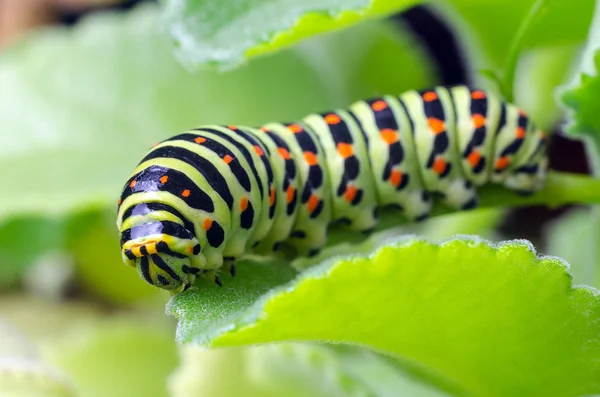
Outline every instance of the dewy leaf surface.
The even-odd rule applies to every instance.
[[[560,259],[538,257],[528,243],[517,241],[495,246],[476,240],[456,239],[439,245],[417,240],[398,241],[383,247],[370,257],[357,257],[329,262],[308,270],[294,281],[263,296],[248,310],[244,309],[229,318],[229,327],[220,324],[221,334],[215,334],[205,315],[230,304],[229,294],[218,290],[207,300],[205,291],[194,289],[174,297],[167,310],[180,318],[178,337],[180,342],[208,343],[213,346],[227,346],[289,341],[327,341],[362,345],[414,362],[470,395],[572,396],[600,392],[600,298],[596,289],[588,288],[573,288],[564,263]]]
[[[165,20],[168,31],[176,44],[178,56],[187,64],[210,64],[231,65],[241,62],[245,56],[272,51],[310,36],[347,26],[362,20],[385,15],[402,10],[421,1],[417,0],[240,0],[224,2],[220,0],[163,0],[165,8]]]

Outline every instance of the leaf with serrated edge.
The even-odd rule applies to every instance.
[[[269,292],[248,309],[242,310],[230,318],[228,327],[221,326],[221,334],[204,336],[206,325],[198,311],[207,312],[229,304],[226,294],[216,292],[211,301],[200,301],[197,289],[172,298],[167,310],[179,317],[178,341],[207,343],[213,346],[227,346],[289,341],[328,341],[362,345],[418,363],[473,395],[575,395],[600,392],[600,297],[597,290],[589,287],[572,288],[566,264],[558,258],[538,257],[529,242],[511,241],[496,246],[477,239],[456,239],[437,245],[422,240],[406,239],[387,244],[370,256],[333,260],[308,270],[292,282]]]
[[[164,20],[170,35],[175,42],[177,55],[188,65],[213,64],[230,67],[243,61],[244,57],[273,51],[313,35],[349,26],[358,22],[390,14],[422,2],[418,0],[301,0],[247,0],[224,3],[220,0],[163,0],[165,12]]]

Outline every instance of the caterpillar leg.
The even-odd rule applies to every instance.
[[[327,242],[327,227],[317,227],[305,232],[305,231],[301,229],[292,232],[288,241],[289,243],[300,255],[313,256],[317,255]]]
[[[478,203],[478,198],[477,193],[472,183],[464,179],[456,179],[449,184],[447,190],[445,191],[443,200],[445,204],[454,209],[461,210],[466,210],[475,208]]]
[[[200,276],[201,277],[209,281],[211,281],[218,285],[220,287],[222,287],[222,282],[218,275],[218,270],[207,270],[203,272],[202,272]]]
[[[223,269],[228,272],[232,276],[230,277],[235,277],[236,273],[235,260],[235,258],[227,259],[224,258]]]

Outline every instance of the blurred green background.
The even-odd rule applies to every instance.
[[[409,1],[402,13],[357,24],[320,35],[219,70],[194,65],[198,58],[175,57],[168,30],[161,21],[160,5],[152,1],[83,0],[0,1],[0,165],[4,182],[0,202],[0,394],[31,396],[193,396],[360,395],[362,390],[371,390],[374,395],[441,396],[452,392],[449,386],[442,392],[401,368],[391,367],[385,358],[362,349],[300,344],[212,350],[176,346],[174,319],[163,314],[168,295],[140,282],[137,273],[122,264],[114,225],[116,204],[123,182],[150,145],[197,124],[212,123],[257,125],[271,120],[293,120],[314,111],[347,106],[357,99],[442,84],[469,83],[496,90],[494,83],[483,76],[482,70],[502,71],[516,30],[533,2],[461,0],[418,6]],[[438,217],[422,224],[401,227],[392,234],[416,233],[438,242],[457,234],[475,234],[495,242],[512,238],[529,238],[541,253],[560,256],[570,263],[575,284],[600,285],[597,255],[596,208],[573,206],[559,209],[531,208],[516,210],[495,209]],[[555,1],[527,37],[517,73],[516,100],[546,130],[560,133],[565,114],[556,101],[556,88],[574,79],[594,12],[594,1],[580,0],[574,8],[566,1]],[[551,163],[554,169],[589,174],[582,143],[558,135],[551,151]],[[202,53],[209,61],[216,53]]]

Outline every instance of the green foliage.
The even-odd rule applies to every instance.
[[[573,111],[571,119],[572,123],[569,127],[569,131],[575,135],[584,135],[590,137],[595,144],[596,148],[600,148],[600,122],[598,116],[600,109],[600,78],[597,76],[591,76],[585,73],[580,76],[579,85],[574,87],[563,93],[562,98],[566,105],[570,107]],[[596,53],[593,58],[594,64],[597,71],[600,66],[600,53]]]
[[[548,245],[551,251],[549,253],[558,256],[567,260],[570,265],[569,273],[573,276],[575,284],[585,284],[593,286],[597,288],[600,287],[600,262],[598,254],[599,240],[596,231],[599,222],[598,215],[598,208],[593,209],[578,209],[558,220],[548,231]]]
[[[165,7],[165,18],[168,30],[175,43],[179,57],[188,64],[213,64],[230,66],[241,62],[244,57],[273,51],[313,35],[349,26],[361,20],[384,16],[419,3],[419,0],[308,0],[300,2],[293,0],[278,0],[274,1],[256,0],[243,0],[230,3],[226,8],[220,0],[163,0]]]
[[[315,396],[331,397],[338,396],[395,396],[400,389],[412,397],[440,397],[448,395],[427,386],[417,383],[409,376],[405,375],[389,365],[389,359],[363,349],[319,344],[273,344],[243,348],[233,348],[204,350],[192,345],[187,345],[183,348],[182,365],[174,374],[170,382],[170,389],[173,397],[183,397],[201,395],[209,395],[213,397],[225,397],[239,395],[250,397],[274,397],[283,395],[292,397]]]
[[[369,257],[336,260],[307,271],[293,282],[268,293],[249,308],[239,307],[226,293],[215,291],[219,298],[207,299],[207,288],[194,288],[173,298],[167,310],[181,318],[177,338],[182,342],[208,343],[213,346],[235,346],[269,342],[326,340],[331,342],[357,344],[400,356],[424,365],[440,377],[455,384],[469,395],[573,395],[597,392],[600,388],[599,341],[596,337],[600,331],[600,297],[595,290],[584,288],[573,289],[563,261],[551,258],[538,258],[529,244],[510,242],[497,247],[475,240],[453,240],[438,246],[417,239],[387,245]],[[207,334],[206,318],[197,312],[213,312],[224,308],[239,310],[227,326],[219,323],[219,335]]]
[[[490,58],[491,66],[498,68],[502,67],[506,61],[515,35],[524,19],[528,14],[536,0],[513,1],[501,0],[449,0],[453,7],[464,20],[466,24],[486,55]],[[523,42],[524,48],[544,47],[560,45],[579,44],[586,39],[594,10],[595,0],[579,0],[576,7],[568,0],[548,0],[534,24],[528,32]]]
[[[0,395],[7,397],[74,397],[75,393],[69,382],[62,373],[45,363],[36,355],[34,345],[16,329],[4,321],[0,321],[0,368]]]

